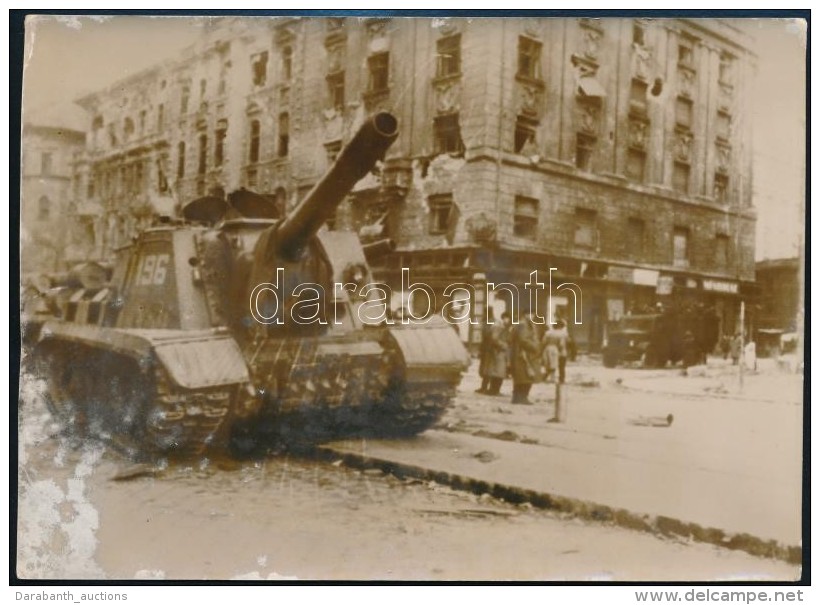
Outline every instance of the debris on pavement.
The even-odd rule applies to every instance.
[[[666,416],[640,416],[629,420],[630,424],[638,426],[663,427],[670,427],[674,419],[673,413]]]
[[[474,454],[474,458],[478,459],[480,462],[487,463],[492,462],[498,459],[499,457],[498,455],[485,450],[478,453]]]

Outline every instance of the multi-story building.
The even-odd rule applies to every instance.
[[[81,125],[45,115],[25,122],[23,128],[22,179],[20,224],[21,230],[21,271],[22,275],[62,271],[74,256],[83,254],[84,233],[79,214],[81,210],[74,205],[71,191],[74,157],[84,149],[85,135]]]
[[[380,168],[359,183],[328,227],[357,229],[365,237],[393,239],[395,251],[373,260],[377,276],[397,293],[394,304],[402,304],[402,267],[410,268],[412,281],[431,285],[441,307],[448,284],[465,283],[479,287],[471,311],[481,317],[487,304],[497,310],[509,304],[514,285],[526,307],[531,272],[545,285],[552,279],[551,303],[572,320],[573,302],[578,302],[574,335],[580,346],[595,350],[605,337],[606,321],[662,303],[701,303],[716,311],[726,332],[734,332],[740,301],[754,279],[755,212],[751,205],[751,122],[746,114],[755,60],[744,33],[722,20],[559,19],[513,18],[474,19],[342,18],[229,19],[216,23],[187,54],[80,100],[92,114],[93,129],[80,185],[106,209],[110,241],[124,237],[169,193],[179,203],[204,194],[217,184],[227,190],[242,186],[272,195],[289,208],[319,179],[364,115],[383,108],[396,114],[402,132]],[[578,288],[554,289],[566,281]],[[485,296],[487,281],[497,286]]]

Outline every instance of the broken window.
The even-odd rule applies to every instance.
[[[287,157],[289,150],[289,113],[283,113],[279,115],[278,126],[278,138],[277,153],[278,157]]]
[[[252,120],[250,126],[249,155],[248,157],[249,163],[254,164],[259,161],[260,149],[260,132],[261,126],[259,120]]]
[[[384,52],[372,55],[368,59],[369,80],[368,89],[370,92],[374,92],[387,90],[389,85],[389,53]]]
[[[513,220],[513,232],[515,236],[536,240],[538,225],[538,216],[539,202],[537,199],[524,196],[516,196]]]
[[[461,34],[442,38],[437,41],[437,77],[443,77],[460,74],[461,68]]]
[[[443,194],[439,195],[433,195],[428,198],[429,214],[428,229],[428,233],[432,235],[439,235],[447,233],[449,226],[449,221],[453,206],[453,199],[452,194]]]
[[[536,129],[539,123],[536,120],[523,116],[518,116],[516,122],[514,137],[514,149],[515,153],[521,153],[527,151],[530,146],[529,151],[534,151]]]
[[[258,87],[266,85],[267,72],[268,56],[268,51],[264,51],[251,56],[253,79],[253,84]]]
[[[344,108],[345,98],[345,71],[338,71],[327,75],[327,81],[329,98],[331,107],[340,111]]]
[[[542,47],[541,43],[528,37],[520,36],[518,43],[518,64],[517,75],[525,78],[541,80],[541,71],[540,60]]]
[[[434,117],[434,139],[435,151],[437,154],[448,153],[460,156],[464,154],[464,146],[460,132],[459,113],[445,115]]]

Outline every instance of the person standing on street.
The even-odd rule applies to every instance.
[[[567,359],[569,355],[570,343],[569,333],[563,320],[558,320],[555,325],[548,325],[542,341],[543,349],[543,359],[547,372],[546,379],[548,383],[554,380],[563,384],[565,381],[565,376]]]
[[[478,391],[490,395],[499,395],[502,384],[507,375],[509,363],[510,333],[510,314],[506,312],[501,315],[502,323],[489,325],[485,333],[486,341],[481,344],[483,353],[481,369],[482,373],[482,388]]]
[[[530,405],[529,393],[533,383],[540,380],[540,360],[541,348],[536,328],[531,315],[528,313],[523,316],[519,325],[514,327],[512,335],[511,358],[513,385],[512,403]]]

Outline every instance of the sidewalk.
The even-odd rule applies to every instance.
[[[472,393],[479,384],[474,365],[463,379],[456,403],[436,431],[429,431],[416,440],[338,442],[328,446],[332,451],[377,466],[480,491],[489,491],[593,518],[793,560],[799,556],[801,488],[802,406],[790,398],[802,381],[797,375],[778,376],[764,368],[762,373],[748,376],[743,393],[725,394],[704,390],[711,381],[724,379],[731,368],[710,368],[706,376],[688,377],[675,370],[604,369],[591,362],[569,366],[565,392],[568,409],[566,424],[548,424],[554,413],[554,385],[536,384],[532,391],[533,406],[510,405],[508,397],[491,397]],[[673,414],[671,426],[648,426],[640,422],[649,418],[664,418]],[[767,381],[777,381],[783,397],[762,388]]]

